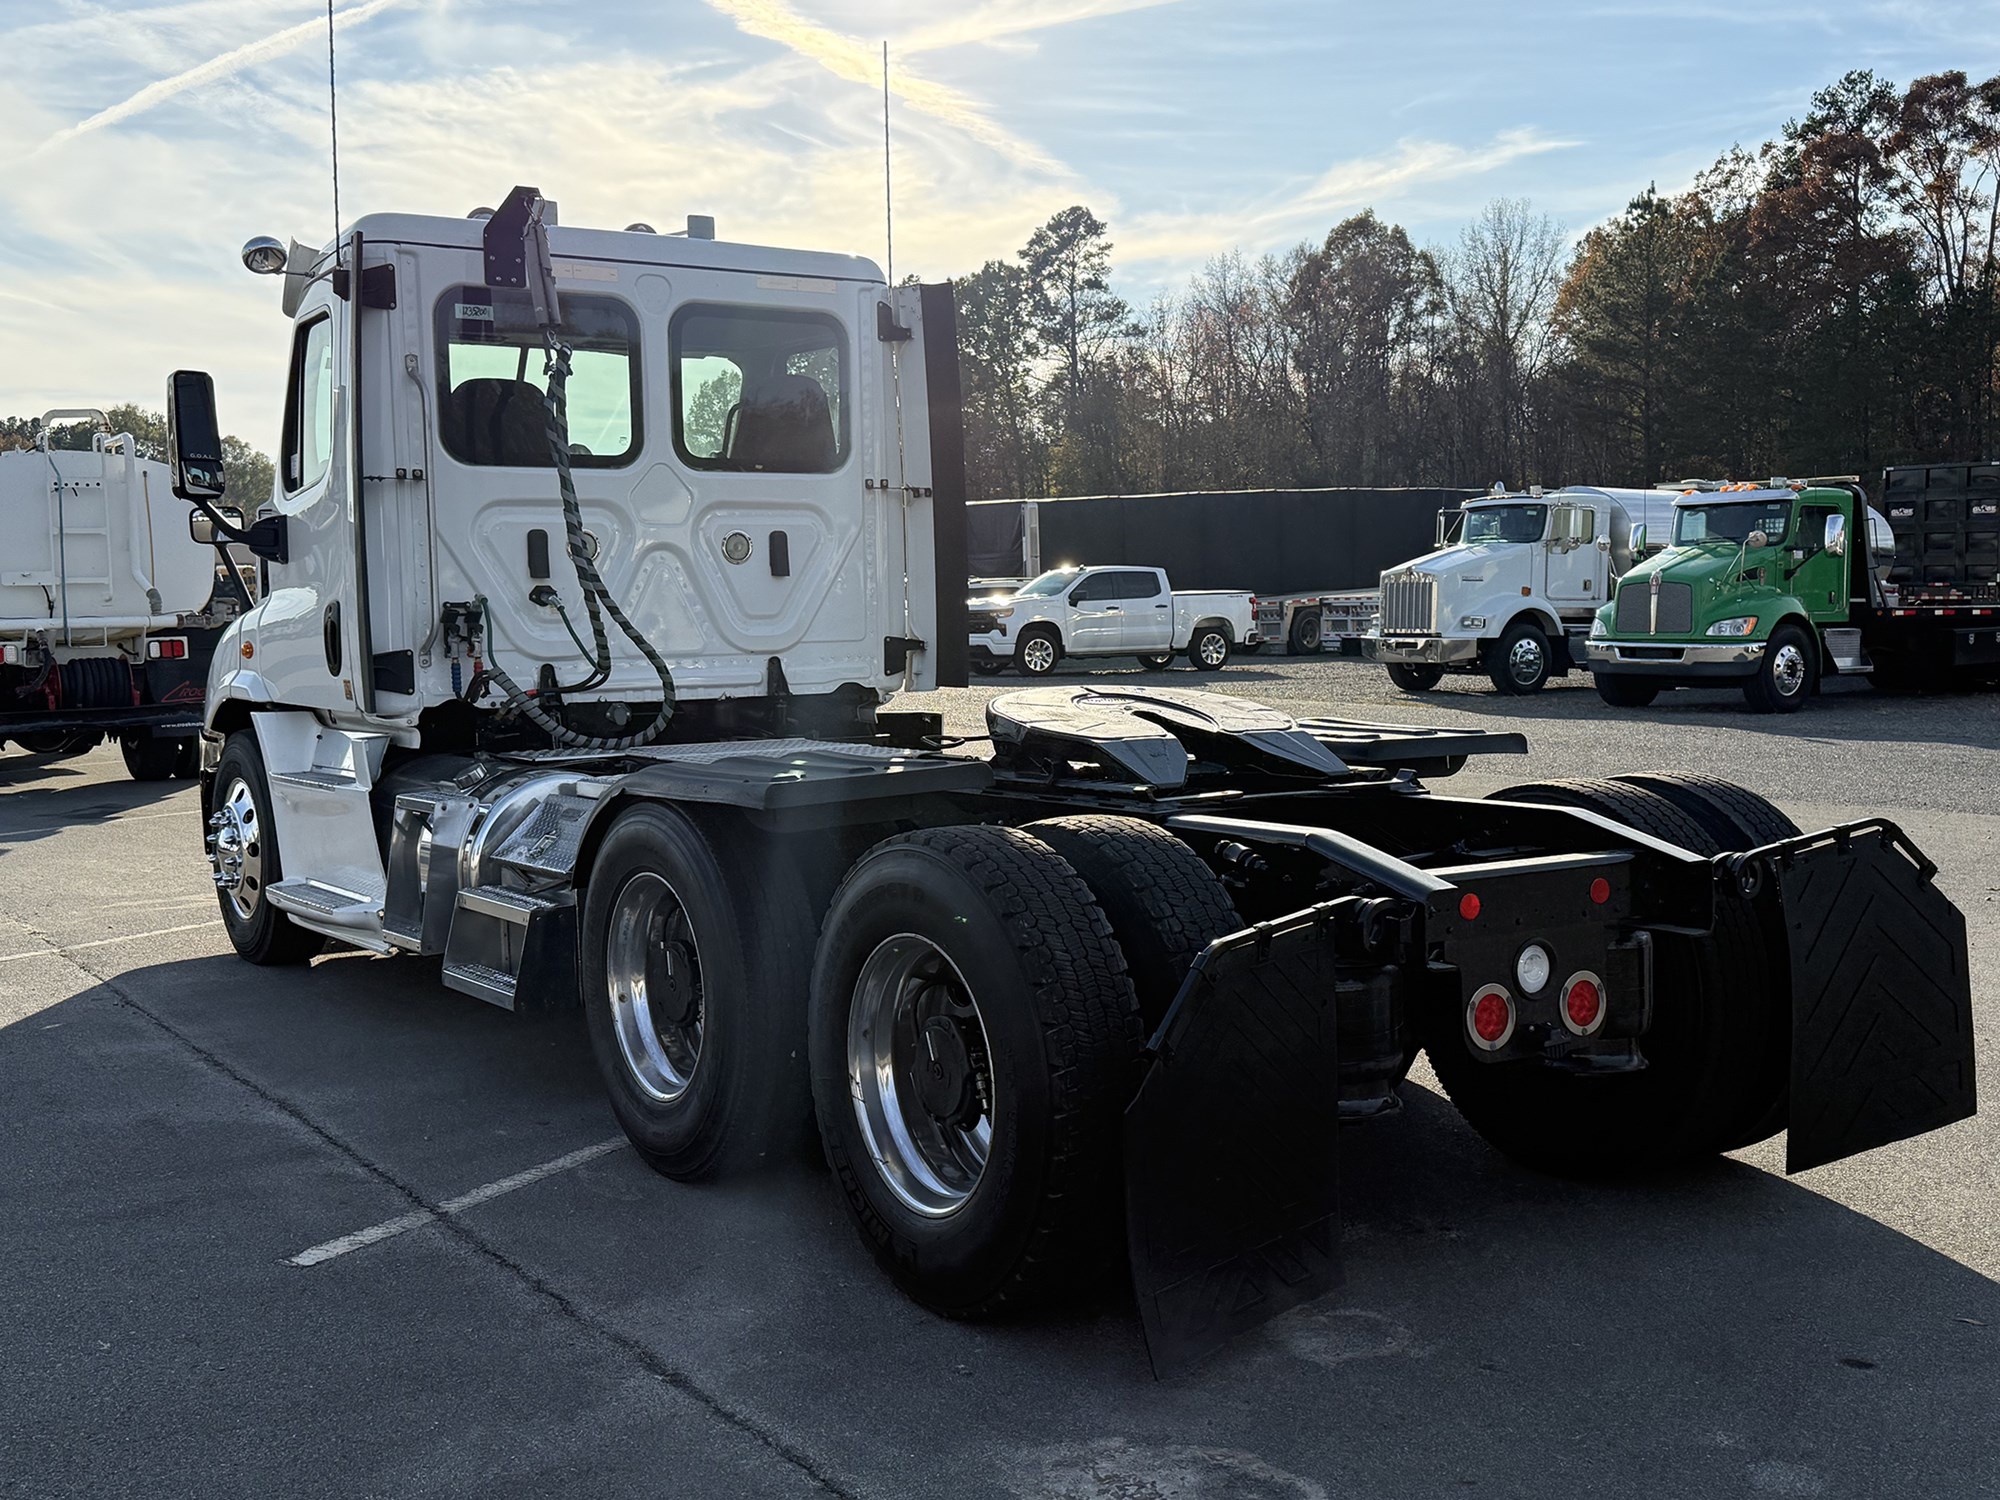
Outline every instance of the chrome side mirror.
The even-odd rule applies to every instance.
[[[1826,517],[1824,540],[1825,549],[1830,555],[1840,556],[1846,553],[1845,524],[1845,517],[1839,514],[1833,514]]]
[[[1761,549],[1767,547],[1769,543],[1767,534],[1761,530],[1754,530],[1745,537],[1744,546],[1750,549]]]

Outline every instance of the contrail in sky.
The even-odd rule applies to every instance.
[[[145,112],[190,89],[219,80],[245,68],[283,54],[325,35],[326,18],[316,17],[248,43],[170,77],[150,83],[126,99],[50,136],[27,154],[31,160],[75,138],[118,123]],[[334,15],[335,27],[364,21],[403,0],[366,0]]]

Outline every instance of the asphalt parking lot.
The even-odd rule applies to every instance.
[[[1347,1287],[1166,1384],[1151,1379],[1131,1301],[1119,1292],[1025,1325],[954,1326],[916,1309],[879,1275],[845,1220],[828,1175],[807,1161],[754,1181],[688,1188],[655,1176],[620,1143],[575,1016],[528,1022],[438,986],[435,962],[329,955],[307,970],[254,970],[231,956],[213,910],[192,783],[132,784],[113,749],[61,763],[0,754],[0,1494],[28,1496],[910,1496],[1242,1500],[1414,1496],[1952,1496],[2000,1493],[2000,1113],[1787,1179],[1779,1140],[1668,1181],[1592,1188],[1527,1175],[1471,1135],[1419,1066],[1400,1117],[1344,1135]],[[1897,818],[1931,857],[1969,922],[1982,1073],[2000,1077],[2000,693],[1897,699],[1840,684],[1795,718],[1754,717],[1727,693],[1671,694],[1650,710],[1611,712],[1579,678],[1522,702],[1469,679],[1410,700],[1361,663],[1248,657],[1214,680],[1179,669],[1173,686],[1213,685],[1297,712],[1526,730],[1530,754],[1471,766],[1445,787],[1474,795],[1531,777],[1652,769],[1722,774],[1765,792],[1808,828],[1875,813]],[[984,698],[1021,684],[1011,676],[946,696],[953,731],[979,733]]]

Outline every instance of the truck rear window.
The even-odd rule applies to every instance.
[[[545,348],[525,291],[460,285],[444,292],[436,306],[436,335],[439,354],[439,429],[446,451],[462,463],[483,466],[553,467],[544,400],[547,384]],[[616,467],[631,461],[641,440],[637,319],[623,303],[610,298],[563,292],[564,339],[573,350],[567,397],[569,455],[575,467]]]
[[[670,326],[670,354],[674,383],[675,444],[682,459],[695,468],[780,473],[831,473],[841,467],[848,454],[846,335],[839,321],[825,314],[754,307],[693,304],[678,310]]]

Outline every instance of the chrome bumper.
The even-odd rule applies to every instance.
[[[1362,638],[1361,649],[1365,659],[1385,664],[1405,664],[1450,665],[1476,661],[1480,653],[1480,643],[1477,639],[1430,636],[1371,636]]]
[[[1585,644],[1590,667],[1632,671],[1656,670],[1670,671],[1680,668],[1750,668],[1761,662],[1767,644],[1762,641],[1736,641],[1723,644],[1625,641],[1592,639]]]

